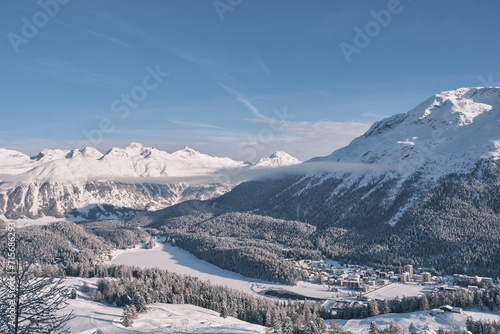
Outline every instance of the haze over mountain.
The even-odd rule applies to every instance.
[[[121,217],[127,216],[137,210],[153,210],[191,199],[208,199],[222,194],[230,190],[238,181],[215,177],[219,171],[249,169],[258,166],[222,157],[213,157],[196,151],[188,147],[178,151],[170,153],[136,143],[132,143],[125,148],[114,147],[104,154],[91,147],[78,150],[45,149],[32,158],[22,153],[0,148],[0,213],[10,219],[27,218],[39,218],[44,216],[63,217],[71,213],[78,219],[82,217],[91,219]],[[268,164],[262,167],[277,167],[300,162],[283,151],[268,158]]]

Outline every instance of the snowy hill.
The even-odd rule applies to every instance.
[[[281,151],[277,151],[271,155],[267,158],[263,158],[261,159],[251,167],[276,167],[289,166],[301,163],[299,160],[285,152]]]
[[[68,299],[69,305],[59,313],[64,315],[73,310],[75,317],[67,323],[71,333],[87,334],[104,333],[114,334],[123,333],[174,333],[178,334],[199,333],[215,334],[220,333],[236,334],[243,333],[249,334],[254,333],[265,333],[265,327],[242,321],[232,317],[222,318],[218,312],[188,304],[163,304],[159,303],[148,305],[147,313],[140,313],[131,327],[123,327],[122,322],[123,308],[111,306],[104,303],[89,301],[89,293],[81,292],[82,281],[87,282],[92,290],[97,287],[97,279],[90,279],[68,278],[63,283],[69,288],[74,288],[78,293],[78,299]]]

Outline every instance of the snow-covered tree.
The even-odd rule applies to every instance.
[[[378,334],[380,333],[378,328],[375,322],[373,320],[370,324],[369,334]]]
[[[284,334],[293,334],[294,332],[293,324],[291,319],[288,317],[286,317],[281,325],[281,333]]]
[[[134,305],[126,305],[124,308],[122,319],[122,322],[123,326],[127,327],[131,327],[133,323],[133,320],[137,317],[136,310]]]

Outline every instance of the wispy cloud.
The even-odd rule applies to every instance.
[[[344,122],[322,121],[312,122],[296,121],[279,122],[279,127],[280,131],[274,133],[273,140],[267,143],[262,149],[263,151],[270,152],[277,150],[282,150],[291,154],[304,161],[317,156],[323,156],[331,153],[335,150],[347,145],[355,138],[361,135],[368,130],[372,123],[354,122]],[[272,127],[270,120],[254,119],[255,124],[260,124],[265,127]]]
[[[89,85],[94,85],[98,86],[111,87],[122,86],[128,83],[124,81],[109,75],[79,67],[73,64],[64,61],[42,58],[34,58],[33,61],[42,66],[38,66],[32,70],[34,70],[54,77],[63,81],[71,81]]]
[[[242,94],[235,90],[222,84],[219,84],[220,88],[221,87],[236,98],[239,102],[243,103],[247,108],[249,110],[257,117],[260,119],[269,119],[269,118],[261,114],[259,111],[248,99],[244,98]]]
[[[260,57],[257,57],[256,60],[258,66],[266,73],[269,78],[272,78],[272,75],[268,67]]]
[[[371,118],[379,119],[383,119],[388,117],[391,115],[381,114],[383,113],[371,112],[365,112],[361,114],[361,116]]]
[[[119,39],[106,35],[102,33],[91,30],[80,28],[75,27],[75,26],[60,20],[55,19],[53,20],[65,26],[82,33],[89,34],[98,38],[106,40],[117,45],[129,48],[132,46],[130,44]]]
[[[228,68],[227,64],[223,64],[213,60],[206,57],[202,57],[179,49],[173,48],[169,48],[170,52],[187,61],[195,65],[205,73],[215,82],[234,82],[235,80],[233,76],[229,73],[230,69]]]
[[[168,121],[174,124],[186,126],[191,127],[200,128],[219,129],[225,129],[225,128],[217,126],[211,124],[203,123],[190,122],[174,120],[170,120]]]

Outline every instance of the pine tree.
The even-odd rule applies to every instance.
[[[341,325],[335,321],[331,321],[330,324],[330,332],[334,334],[338,334],[346,332],[345,331],[342,325]]]
[[[123,311],[122,322],[123,326],[127,327],[131,327],[133,323],[133,321],[136,315],[135,316],[134,312],[129,305],[126,305]]]
[[[136,292],[134,295],[133,300],[133,304],[138,313],[143,313],[147,311],[146,301],[143,296]]]
[[[318,334],[317,328],[315,322],[313,321],[308,321],[307,324],[305,334]]]
[[[316,327],[317,329],[317,333],[319,334],[323,334],[327,333],[327,327],[325,322],[323,318],[319,317],[318,316],[315,320]]]
[[[375,322],[373,320],[370,324],[369,334],[379,334],[380,332]]]
[[[77,293],[76,289],[72,288],[74,289],[71,289],[70,298],[73,299],[77,299]]]
[[[308,322],[306,328],[306,334],[324,334],[327,332],[327,328],[325,323],[323,319],[318,317],[313,320]]]
[[[409,326],[409,330],[410,332],[417,327],[415,325],[412,321]]]
[[[389,334],[397,334],[401,333],[401,328],[393,321],[392,320],[387,328]]]
[[[281,325],[281,333],[284,334],[293,334],[294,332],[293,324],[291,319],[288,317],[286,317]]]
[[[427,297],[425,296],[427,295],[423,295],[421,298],[420,303],[421,306],[420,307],[421,310],[428,310],[429,308],[429,302]]]
[[[380,313],[378,306],[378,302],[374,300],[373,300],[368,303],[368,309],[369,317],[371,317],[379,315]]]
[[[88,293],[90,288],[89,287],[88,283],[85,280],[82,285],[82,292],[87,293]]]
[[[227,306],[225,302],[224,301],[221,307],[220,316],[223,318],[227,318],[229,316],[229,312]]]

